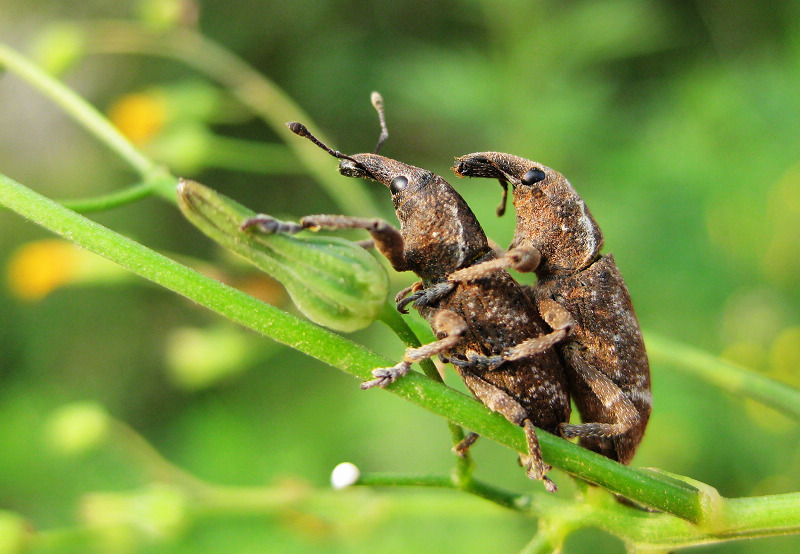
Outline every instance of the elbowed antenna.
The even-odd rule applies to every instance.
[[[376,147],[373,153],[377,154],[383,144],[388,137],[388,131],[385,119],[383,100],[381,95],[377,92],[372,92],[371,97],[371,101],[377,112],[378,112],[381,129],[381,133]]]
[[[318,139],[302,124],[298,122],[289,122],[285,124],[294,134],[308,139],[316,145],[338,159],[346,159],[355,162],[354,159],[336,150],[330,148]]]

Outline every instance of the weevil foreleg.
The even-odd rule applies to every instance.
[[[404,250],[404,242],[399,231],[384,220],[380,219],[359,218],[339,215],[315,215],[303,217],[299,223],[282,222],[269,215],[260,214],[246,220],[241,226],[243,230],[254,226],[266,233],[284,233],[293,234],[306,229],[314,230],[323,229],[331,230],[350,229],[363,229],[368,231],[377,248],[389,261],[395,270],[400,271],[408,270]]]
[[[451,281],[472,281],[488,277],[500,270],[512,268],[520,272],[532,272],[537,268],[541,260],[541,254],[537,248],[526,246],[522,246],[513,248],[496,258],[467,267],[456,271],[448,275],[447,279]]]
[[[504,362],[517,360],[535,355],[547,350],[565,339],[572,329],[574,322],[568,311],[555,301],[551,300],[544,300],[539,305],[540,313],[544,320],[553,330],[552,332],[526,340],[516,345],[505,349],[500,355],[492,356],[486,356],[470,353],[467,360],[450,360],[453,364],[462,367],[473,365],[490,371],[499,368]]]
[[[440,354],[453,348],[468,329],[466,321],[454,312],[442,308],[436,312],[433,318],[432,325],[438,340],[431,343],[414,348],[407,348],[403,360],[394,366],[386,368],[378,368],[372,371],[374,379],[362,383],[361,388],[365,390],[374,387],[384,387],[407,374],[410,369],[411,364]]]

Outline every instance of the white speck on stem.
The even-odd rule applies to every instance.
[[[357,466],[349,462],[345,462],[337,465],[333,470],[331,474],[331,484],[334,489],[339,490],[351,486],[357,482],[360,477],[360,471]]]

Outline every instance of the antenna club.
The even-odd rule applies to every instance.
[[[381,95],[377,91],[371,92],[371,102],[375,108],[379,111],[383,109],[383,99]]]
[[[286,124],[290,131],[294,132],[293,133],[303,137],[308,137],[310,134],[307,128],[302,124],[298,122],[287,122]]]

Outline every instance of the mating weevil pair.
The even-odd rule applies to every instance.
[[[548,490],[557,490],[546,474],[550,467],[542,459],[534,426],[567,437],[580,437],[582,445],[627,464],[641,439],[650,411],[649,370],[641,336],[626,288],[610,255],[599,257],[602,235],[577,194],[563,177],[549,169],[519,157],[489,152],[460,157],[455,168],[457,174],[498,178],[505,188],[511,182],[518,224],[512,249],[498,258],[471,209],[447,181],[431,172],[376,154],[387,135],[380,96],[373,92],[372,101],[380,116],[382,131],[375,153],[348,156],[326,147],[299,123],[287,124],[294,133],[307,138],[340,160],[339,170],[342,175],[372,179],[389,187],[400,226],[399,231],[383,220],[324,215],[303,217],[299,223],[284,223],[262,214],[244,222],[243,229],[255,226],[266,232],[296,232],[303,229],[366,229],[377,247],[397,271],[414,271],[422,280],[396,296],[399,311],[411,302],[431,326],[438,340],[422,347],[407,349],[403,360],[394,367],[376,369],[363,387],[384,386],[405,375],[413,362],[437,355],[453,364],[473,394],[488,407],[524,429],[529,450],[521,459],[530,478],[542,480]],[[533,288],[521,287],[505,268],[536,272],[539,280]],[[574,399],[584,422],[570,425],[570,396]],[[468,448],[475,436],[466,439],[462,449]]]

